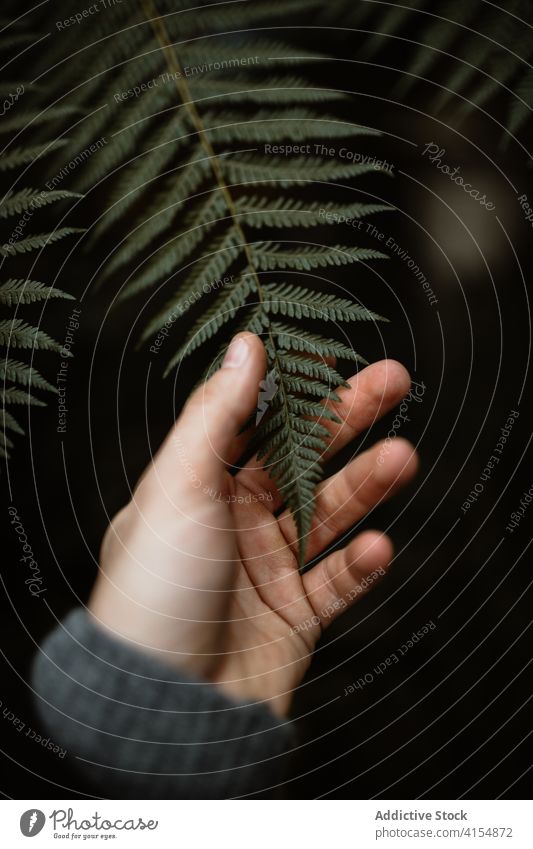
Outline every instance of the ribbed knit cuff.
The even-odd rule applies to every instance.
[[[45,639],[34,661],[32,675],[37,710],[47,730],[74,758],[88,783],[97,789],[98,795],[122,798],[232,798],[260,793],[273,787],[283,778],[285,754],[291,739],[290,723],[280,720],[263,704],[235,702],[213,686],[158,661],[106,633],[83,609],[76,609]]]

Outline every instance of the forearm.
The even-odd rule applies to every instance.
[[[262,704],[233,701],[209,684],[193,678],[187,673],[162,663],[104,632],[85,611],[78,609],[70,614],[43,643],[34,662],[32,678],[38,712],[48,732],[75,756],[82,773],[99,795],[132,798],[230,798],[259,793],[275,786],[283,776],[283,765],[291,734],[289,724],[278,719]]]

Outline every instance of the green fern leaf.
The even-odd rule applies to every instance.
[[[37,146],[13,149],[10,153],[4,153],[0,159],[0,171],[5,171],[28,164],[53,151],[63,147],[68,143],[67,140],[59,139],[44,146]]]
[[[169,362],[166,370],[167,374],[179,363],[211,338],[228,322],[235,317],[239,309],[242,309],[249,294],[255,290],[253,278],[249,277],[228,283],[216,301],[193,326],[187,335],[183,344]]]
[[[403,32],[413,45],[414,55],[394,90],[398,97],[402,97],[425,75],[442,90],[431,102],[432,111],[437,115],[455,99],[460,103],[451,119],[457,125],[476,108],[484,107],[505,88],[512,96],[508,115],[506,139],[523,127],[533,111],[533,87],[526,84],[533,57],[533,50],[530,36],[532,23],[530,3],[525,0],[509,0],[504,4],[477,2],[466,3],[461,0],[443,0],[436,9],[430,0],[421,0],[415,4],[410,0],[404,0],[401,4],[376,14],[375,3],[346,4],[346,19],[353,28],[368,26],[376,31],[375,37],[367,40],[363,50],[366,56],[372,56],[388,47],[394,39],[403,40]],[[430,77],[440,67],[439,63],[444,55],[454,60],[445,76]]]
[[[20,390],[15,388],[9,388],[9,389],[1,391],[1,402],[3,407],[6,404],[28,405],[37,406],[46,406],[45,403],[31,395],[29,391]]]
[[[340,266],[359,261],[380,258],[388,258],[385,254],[372,249],[343,247],[338,245],[330,247],[307,245],[303,247],[299,244],[297,249],[289,252],[280,250],[279,244],[265,241],[255,253],[255,267],[260,270],[295,269],[305,271],[328,266]]]
[[[3,200],[0,204],[0,218],[6,218],[14,215],[21,214],[29,210],[38,209],[51,203],[66,199],[83,197],[83,195],[64,190],[50,191],[42,191],[26,188],[14,193],[10,192]]]
[[[207,132],[217,143],[240,142],[251,143],[256,142],[261,143],[271,141],[273,134],[282,139],[289,139],[293,142],[303,141],[315,137],[331,140],[361,135],[374,136],[378,134],[376,130],[347,122],[321,117],[307,109],[298,109],[294,107],[283,114],[274,115],[270,112],[257,112],[252,120],[243,121],[242,112],[207,112],[204,118]]]
[[[144,342],[152,336],[167,322],[173,323],[184,315],[203,297],[213,289],[213,281],[218,282],[212,275],[212,267],[214,262],[219,263],[219,257],[225,254],[228,264],[232,262],[235,255],[234,234],[230,229],[215,239],[211,247],[211,252],[194,264],[189,275],[176,293],[156,315],[149,322],[141,335],[140,342]],[[227,250],[231,250],[231,255],[227,255]],[[224,281],[219,277],[221,284]]]
[[[435,18],[432,16],[420,39],[423,43],[417,49],[414,57],[407,70],[407,75],[402,78],[397,88],[398,93],[401,97],[415,84],[418,79],[428,72],[445,53],[454,48],[454,44],[460,39],[465,32],[463,28],[475,17],[476,8],[474,3],[466,3],[462,0],[451,0],[442,11],[442,15]]]
[[[331,356],[360,363],[368,366],[368,362],[351,348],[337,340],[322,336],[293,325],[287,325],[272,321],[270,326],[277,339],[277,344],[281,349],[298,351],[321,356]]]
[[[509,132],[513,135],[517,133],[531,116],[533,111],[533,70],[529,70],[522,79],[516,90],[516,98],[512,103],[509,111],[508,128]]]
[[[340,424],[341,420],[332,410],[320,403],[307,400],[307,399],[289,395],[287,401],[288,409],[297,416],[308,416],[315,420],[325,419],[335,423]]]
[[[288,392],[293,393],[300,393],[307,396],[316,397],[336,402],[340,402],[340,396],[332,390],[329,381],[325,383],[319,380],[306,378],[304,381],[300,376],[292,376],[289,374],[285,374],[283,379]]]
[[[167,278],[175,273],[179,257],[185,256],[188,251],[188,244],[179,239],[169,245],[165,245],[155,263],[151,265],[124,290],[123,297],[128,297],[133,294],[148,286],[153,286],[163,278]],[[230,229],[222,238],[218,249],[206,255],[202,262],[202,270],[203,284],[210,286],[212,282],[221,278],[239,253],[235,234]],[[205,233],[205,229],[210,230],[209,222],[203,232],[197,232],[196,237],[199,241]],[[195,269],[195,278],[199,270]]]
[[[268,85],[259,85],[251,76],[233,75],[230,80],[212,80],[207,83],[193,80],[191,86],[195,101],[199,103],[204,102],[208,105],[208,101],[215,99],[228,103],[235,102],[239,104],[246,102],[257,103],[262,105],[269,103],[276,106],[288,103],[328,103],[348,99],[345,92],[325,88],[311,87],[302,77],[288,76],[274,77],[268,80]]]
[[[129,167],[122,170],[110,198],[110,204],[105,214],[95,229],[95,238],[99,236],[119,219],[123,218],[134,203],[138,202],[143,192],[150,192],[153,188],[150,182],[161,176],[175,152],[174,145],[189,136],[182,121],[177,129],[177,123],[170,123],[158,131],[145,151],[132,160]],[[196,149],[172,176],[175,194],[179,194],[181,180],[185,182],[186,188],[183,194],[183,199],[187,198],[187,192],[191,192],[201,185],[205,175],[209,171],[210,165],[205,156],[199,157]]]
[[[328,183],[336,184],[341,180],[355,177],[378,171],[389,174],[386,168],[368,164],[363,164],[351,162],[341,163],[334,161],[330,163],[314,157],[294,157],[286,162],[273,162],[265,165],[265,159],[252,156],[244,156],[238,161],[228,157],[222,161],[222,167],[229,180],[239,184],[274,184],[282,188],[288,188],[304,183]]]
[[[19,435],[24,435],[24,431],[21,427],[16,420],[13,415],[4,408],[1,412],[0,426],[2,430],[7,429],[11,430]],[[12,442],[9,446],[12,447]],[[3,439],[1,436],[0,440]]]
[[[11,456],[9,450],[11,447],[12,449],[14,445],[12,441],[7,435],[4,430],[0,435],[0,458],[7,459]]]
[[[28,349],[39,349],[57,351],[62,351],[62,346],[56,342],[43,331],[25,323],[21,319],[0,320],[0,346]]]
[[[51,391],[56,393],[57,389],[42,377],[36,369],[20,361],[10,359],[6,359],[0,362],[0,381],[8,380],[14,383],[18,383],[24,386],[37,388]]]
[[[265,292],[264,309],[270,314],[274,315],[279,314],[300,319],[305,318],[339,321],[355,321],[359,320],[388,321],[385,318],[350,300],[329,294],[319,293],[303,287],[290,284],[264,284],[262,288]]]
[[[20,279],[11,279],[0,285],[0,303],[10,306],[16,305],[33,303],[51,298],[59,298],[73,300],[73,296],[61,290],[54,287],[49,287],[39,282]]]
[[[170,242],[163,246],[155,263],[150,265],[144,272],[134,278],[124,289],[121,297],[130,297],[145,288],[154,285],[160,279],[170,274],[180,267],[217,224],[225,212],[225,205],[218,195],[210,194],[199,203],[195,203],[194,208],[183,220],[183,230]],[[154,231],[152,220],[148,218],[144,229],[135,240],[135,247],[127,252],[123,251],[118,260],[118,266],[139,253],[150,242],[150,236]],[[168,211],[164,209],[159,224],[170,223],[165,214]],[[107,273],[110,273],[118,267],[116,258]],[[177,211],[172,207],[172,218]],[[183,202],[178,199],[178,205]]]
[[[29,128],[33,128],[47,122],[61,122],[65,119],[80,113],[80,109],[78,107],[66,105],[53,107],[45,110],[38,110],[19,112],[3,121],[0,125],[0,131],[2,134],[15,132]]]
[[[167,373],[211,339],[220,339],[219,351],[207,373],[218,368],[229,335],[237,329],[248,329],[264,339],[269,371],[279,376],[279,390],[256,432],[258,448],[295,518],[301,541],[299,558],[304,563],[306,535],[312,519],[315,487],[321,476],[321,462],[328,445],[330,423],[335,421],[336,388],[346,382],[331,364],[334,357],[364,362],[348,345],[301,326],[306,320],[346,322],[381,318],[355,300],[273,280],[273,271],[294,275],[380,258],[384,255],[370,248],[307,243],[262,233],[265,228],[318,227],[347,218],[358,219],[387,209],[386,204],[332,203],[322,196],[324,186],[339,186],[369,173],[390,175],[391,169],[355,148],[377,132],[334,113],[348,95],[317,88],[301,69],[326,58],[321,54],[265,39],[274,8],[265,0],[189,10],[184,0],[143,0],[100,16],[96,22],[98,46],[74,51],[72,73],[83,95],[84,110],[99,116],[86,125],[108,136],[108,144],[72,176],[77,187],[98,185],[106,193],[107,210],[93,230],[93,241],[111,232],[117,248],[103,274],[129,273],[120,298],[172,289],[163,306],[155,309],[141,337],[141,344],[163,328],[170,348]],[[112,103],[113,78],[105,72],[106,63],[121,81],[149,80],[143,60],[143,37],[150,57],[155,97],[126,98],[125,105]],[[290,0],[274,6],[277,18],[290,21],[291,10],[319,13],[319,0]],[[283,139],[290,146],[308,144],[314,155],[281,156],[271,149]],[[84,63],[99,80],[85,85]],[[305,187],[307,202],[289,190]],[[192,33],[207,32],[210,38],[190,38]],[[165,63],[163,72],[154,55]]]
[[[258,196],[238,198],[236,205],[242,223],[253,228],[274,227],[286,228],[293,227],[302,227],[306,228],[328,224],[335,224],[345,221],[358,220],[370,215],[385,211],[391,211],[393,207],[382,204],[367,204],[358,202],[350,204],[341,205],[328,202],[323,204],[315,202],[306,203],[298,199],[281,197],[274,199]]]
[[[380,14],[375,25],[375,32],[373,36],[367,39],[364,49],[365,55],[369,57],[373,56],[382,48],[384,43],[391,40],[391,36],[394,36],[405,27],[412,17],[409,13],[412,9],[416,11],[419,7],[418,0],[403,0],[402,4],[398,7],[394,6],[386,6],[384,12]],[[369,11],[374,11],[370,6]]]
[[[51,233],[45,234],[32,235],[22,239],[0,245],[0,256],[5,257],[13,256],[20,253],[26,253],[32,250],[46,247],[48,245],[56,242],[68,235],[86,232],[81,228],[63,227],[58,229]]]
[[[282,372],[293,376],[298,375],[302,382],[302,386],[305,386],[305,377],[307,377],[324,382],[330,381],[332,387],[347,386],[347,383],[341,375],[330,365],[326,362],[306,357],[286,351],[276,353],[276,362]]]

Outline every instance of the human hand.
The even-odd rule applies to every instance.
[[[389,566],[393,551],[389,538],[377,531],[363,531],[340,550],[327,556],[302,575],[297,564],[297,533],[291,514],[283,506],[275,484],[259,462],[252,460],[232,476],[226,469],[242,455],[248,436],[239,432],[256,407],[259,383],[265,373],[265,351],[259,337],[244,332],[233,339],[222,368],[191,396],[174,427],[139,482],[128,505],[113,519],[103,541],[99,574],[88,608],[100,624],[144,650],[211,682],[236,698],[265,700],[277,714],[287,714],[295,687],[302,680],[321,632]],[[318,486],[313,526],[306,542],[306,558],[312,560],[377,505],[414,477],[418,462],[412,445],[397,437],[388,446],[378,442]],[[401,364],[388,360],[368,366],[337,392],[342,401],[331,406],[342,423],[323,422],[331,432],[328,458],[403,399],[410,387],[410,378]]]

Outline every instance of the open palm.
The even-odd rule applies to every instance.
[[[233,476],[226,469],[241,456],[247,438],[239,432],[257,403],[257,388],[265,370],[264,348],[258,337],[243,333],[232,342],[230,360],[191,398],[171,433],[140,481],[130,503],[114,518],[103,542],[100,574],[88,606],[100,624],[164,660],[212,681],[236,698],[266,700],[277,713],[286,714],[294,691],[304,675],[321,630],[352,603],[388,567],[393,553],[390,539],[377,531],[363,531],[342,548],[325,556],[302,575],[297,566],[298,540],[295,525],[266,469],[254,459]],[[313,561],[373,508],[413,477],[417,464],[416,455],[407,441],[396,439],[364,451],[318,487],[313,526],[306,543],[306,558]],[[405,368],[393,361],[384,361],[365,368],[339,394],[342,402],[334,407],[341,424],[328,423],[331,436],[328,458],[400,401],[411,385]]]

